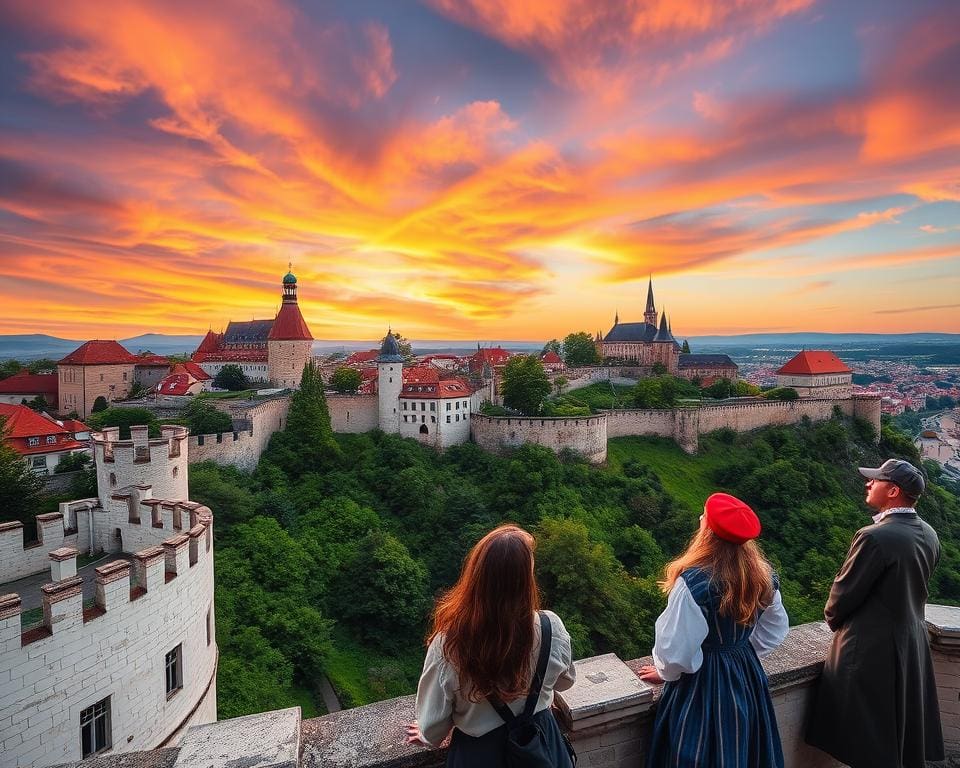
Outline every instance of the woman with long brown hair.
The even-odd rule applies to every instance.
[[[505,721],[525,716],[534,724],[540,749],[557,768],[568,768],[572,765],[550,708],[556,691],[568,689],[575,679],[570,640],[561,620],[552,612],[540,610],[539,590],[534,577],[534,539],[529,533],[513,525],[502,525],[484,536],[467,555],[458,583],[437,601],[416,702],[417,720],[407,726],[407,743],[437,746],[453,731],[446,766],[495,768],[503,764],[509,729]]]
[[[641,668],[641,679],[664,685],[656,716],[646,768],[686,767],[711,768],[783,768],[783,754],[767,681],[759,660],[782,643],[789,626],[781,598],[778,579],[754,540],[761,531],[760,521],[749,506],[731,495],[718,493],[707,498],[699,528],[684,553],[667,565],[662,587],[668,595],[667,607],[657,621],[653,665]]]

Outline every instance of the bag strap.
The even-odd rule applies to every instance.
[[[541,692],[548,662],[552,643],[552,628],[549,617],[542,611],[538,611],[541,631],[540,648],[536,668],[526,700],[523,712],[521,716],[525,719],[529,719],[533,714]],[[504,722],[510,724],[517,718],[509,707],[497,697],[492,695],[487,699]]]

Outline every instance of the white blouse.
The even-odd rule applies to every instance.
[[[473,703],[463,695],[456,670],[443,655],[443,635],[437,635],[428,647],[416,699],[416,716],[424,742],[434,746],[440,744],[454,726],[470,736],[480,736],[502,725],[503,721],[486,699]],[[539,699],[535,711],[546,709],[553,703],[554,691],[566,690],[574,684],[576,673],[573,665],[570,638],[559,616],[549,611],[545,611],[551,622],[552,638],[550,654]],[[536,664],[540,646],[540,619],[534,614],[535,635],[531,664]],[[507,704],[516,715],[521,713],[526,700],[525,696]]]
[[[683,578],[678,578],[671,589],[666,608],[656,621],[655,645],[652,652],[654,665],[663,681],[675,681],[683,674],[691,674],[699,670],[703,662],[702,644],[708,635],[709,628],[701,608],[696,602]],[[789,622],[779,590],[775,590],[771,605],[764,610],[754,627],[749,640],[759,658],[765,657],[782,643],[789,630]]]

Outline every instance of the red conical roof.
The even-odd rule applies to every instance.
[[[313,337],[299,309],[298,305],[294,302],[283,302],[268,336],[268,340],[313,340]]]

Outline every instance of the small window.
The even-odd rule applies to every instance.
[[[34,469],[47,469],[47,456],[35,456],[31,458],[31,467]]]
[[[455,409],[459,410],[460,408],[460,401],[456,401],[455,405]]]
[[[37,447],[40,443],[40,437],[28,437],[28,446],[33,447]]]
[[[451,423],[451,417],[452,416],[448,415],[446,417],[446,423]]]
[[[432,411],[436,411],[436,404],[435,402],[431,402],[430,405],[430,410]]]
[[[168,698],[173,695],[182,688],[182,645],[178,645],[165,655],[166,693]]]
[[[117,483],[117,481],[116,476],[114,472],[110,472],[112,473],[109,473],[109,480],[111,487],[115,487]]]
[[[99,380],[102,382],[104,380],[104,376],[101,372],[101,374],[99,374]]]
[[[403,410],[408,410],[408,404],[409,403],[405,402],[403,404]]]
[[[448,402],[444,405],[447,406],[444,408],[448,411],[452,410],[451,409],[451,404],[452,403]]]
[[[432,423],[436,423],[436,417],[435,415],[431,415],[431,421]]]
[[[82,710],[80,716],[80,729],[82,758],[87,758],[110,749],[112,745],[110,715],[110,700],[109,696],[92,706]]]
[[[460,414],[456,414],[456,421],[459,422],[460,420]]]
[[[54,435],[50,435],[46,436],[46,443],[49,444],[56,444],[57,440],[56,436]]]

